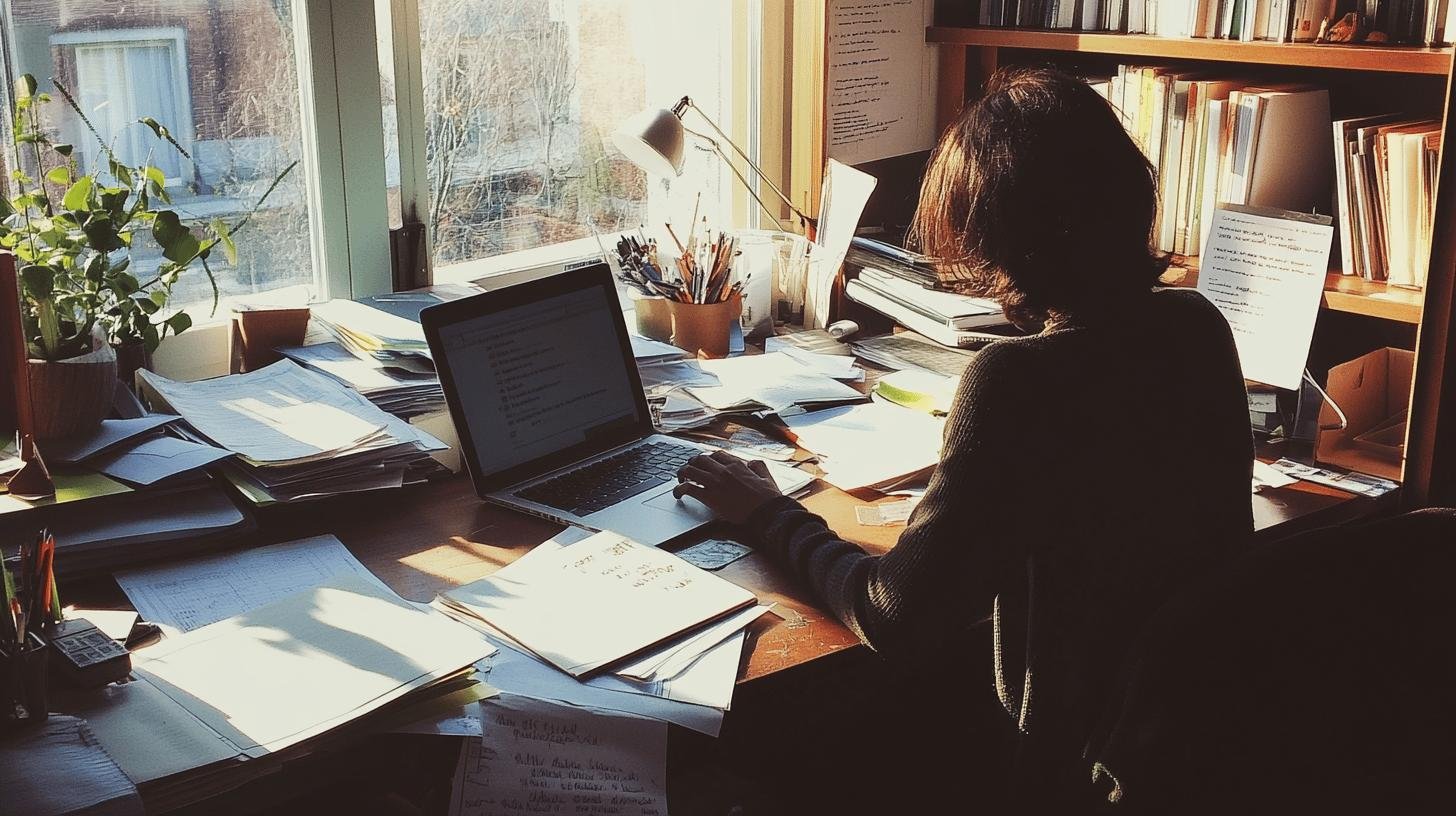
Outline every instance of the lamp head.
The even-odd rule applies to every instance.
[[[652,175],[671,178],[681,175],[684,162],[685,133],[678,109],[662,109],[644,111],[629,118],[613,135],[613,143],[625,156],[642,169]]]

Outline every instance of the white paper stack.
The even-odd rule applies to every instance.
[[[446,449],[443,442],[380,409],[358,393],[321,374],[303,368],[287,359],[253,372],[190,383],[176,382],[144,370],[140,375],[154,402],[183,417],[178,429],[197,441],[215,445],[238,454],[223,467],[236,486],[256,503],[288,502],[352,492],[393,487],[423,480],[441,468],[428,454]]]
[[[433,373],[434,369],[427,341],[418,320],[384,311],[367,304],[348,300],[335,300],[311,306],[311,318],[321,325],[352,353],[364,359],[372,359],[415,371]]]
[[[437,375],[399,367],[371,358],[365,359],[351,353],[340,343],[328,342],[277,350],[283,355],[308,368],[319,372],[355,390],[383,410],[405,419],[444,410],[445,404],[442,386]]]
[[[487,633],[501,650],[476,668],[489,672],[489,683],[500,691],[645,716],[715,735],[730,704],[749,625],[767,611],[747,592],[666,552],[637,544],[610,533],[589,534],[570,529],[485,579],[438,596],[433,606]],[[684,629],[685,621],[705,621]]]

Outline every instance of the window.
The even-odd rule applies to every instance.
[[[184,219],[197,224],[216,218],[237,224],[282,170],[307,155],[302,137],[294,4],[288,0],[185,0],[162,3],[121,4],[87,0],[7,0],[3,32],[9,77],[31,73],[47,91],[55,80],[64,84],[101,137],[125,163],[150,162],[166,175],[175,207]],[[235,267],[219,256],[210,259],[222,298],[240,298],[299,284],[317,287],[306,168],[300,165],[286,177],[237,240],[240,255]],[[107,174],[100,144],[57,94],[45,113],[58,141],[74,143],[83,172]],[[174,302],[203,322],[211,309],[212,289],[200,267],[187,273],[174,290]],[[139,275],[160,263],[160,252],[155,246],[139,246],[132,261]],[[137,121],[148,116],[169,128],[185,156]]]
[[[746,27],[734,4],[720,0],[417,0],[421,103],[417,117],[401,116],[404,86],[394,77],[397,54],[381,54],[392,222],[405,220],[402,202],[415,201],[414,216],[428,228],[435,280],[459,280],[551,258],[541,247],[563,246],[557,260],[597,251],[595,237],[646,226],[655,233],[670,216],[682,228],[695,209],[717,229],[733,226],[733,190],[727,168],[711,153],[690,147],[681,179],[652,179],[614,150],[610,136],[624,119],[648,107],[668,107],[687,94],[728,132],[733,133],[734,40]],[[401,170],[401,143],[423,155],[422,169],[415,176]],[[378,0],[381,12],[408,4]],[[688,127],[707,129],[689,114]],[[381,19],[380,31],[390,29],[390,20]],[[394,50],[416,45],[394,41]]]

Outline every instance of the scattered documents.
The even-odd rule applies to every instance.
[[[1399,488],[1399,483],[1387,479],[1356,472],[1343,472],[1306,465],[1282,457],[1271,465],[1274,469],[1286,475],[1300,480],[1323,485],[1355,494],[1375,498]]]
[[[853,348],[856,355],[879,366],[894,370],[918,369],[948,377],[960,377],[974,358],[975,352],[944,346],[912,332],[901,332],[854,341]]]
[[[414,692],[461,674],[494,649],[474,631],[432,611],[422,611],[376,583],[357,576],[337,576],[324,584],[232,618],[177,636],[136,654],[135,672],[144,680],[158,686],[201,722],[236,746],[242,756],[257,757],[284,749],[346,723]]]
[[[636,361],[640,365],[644,365],[662,361],[679,359],[686,356],[687,352],[673,345],[632,334],[630,338],[632,350]]]
[[[298,592],[323,585],[332,578],[352,575],[383,588],[383,584],[334,536],[326,535],[274,545],[208,556],[182,562],[117,573],[115,580],[143,618],[162,627],[168,636],[187,632],[283,599]]]
[[[21,730],[0,741],[0,789],[4,797],[0,812],[30,816],[58,816],[81,813],[91,816],[142,816],[144,809],[135,785],[102,746],[85,720],[53,713],[44,723],[35,728]]]
[[[178,419],[175,415],[153,414],[135,419],[106,419],[93,431],[74,437],[46,441],[43,453],[47,462],[53,464],[65,464],[81,462],[106,450],[142,435],[153,432]]]
[[[877,178],[831,158],[827,163],[821,196],[816,243],[812,248],[805,294],[804,322],[805,328],[822,329],[827,325],[834,286],[865,207],[877,183]]]
[[[1257,493],[1265,489],[1285,487],[1296,483],[1298,480],[1271,465],[1255,459],[1253,463],[1252,482],[1252,492]]]
[[[1329,262],[1333,233],[1330,218],[1226,206],[1217,212],[1202,262],[1197,289],[1219,309],[1230,325],[1246,379],[1297,391],[1301,384]]]
[[[336,341],[278,349],[280,353],[300,364],[324,374],[355,390],[384,411],[405,419],[442,410],[445,406],[443,390],[437,375],[432,372],[420,372],[393,366],[372,358],[364,359],[352,354]]]
[[[886,403],[876,403],[840,407],[782,418],[801,446],[819,455],[824,480],[844,490],[890,486],[931,471],[939,461],[944,422],[925,413]]]
[[[334,300],[311,306],[311,318],[321,324],[347,348],[358,356],[414,367],[428,365],[429,357],[428,345],[418,319],[419,308],[413,309],[413,318],[389,312],[361,302],[346,300]]]
[[[649,652],[656,646],[752,605],[755,597],[748,591],[695,568],[669,553],[639,544],[616,534],[603,532],[570,546],[548,551],[541,547],[485,579],[445,592],[442,601],[462,613],[477,617],[558,668],[578,678]],[[591,610],[587,616],[563,616],[565,609]]]
[[[451,816],[489,816],[514,812],[569,816],[667,816],[666,765],[667,725],[617,712],[565,706],[510,694],[482,702],[483,732],[481,739],[468,739],[459,759],[450,809]]]
[[[710,408],[720,411],[750,409],[756,406],[782,413],[791,407],[864,400],[864,395],[855,389],[821,373],[781,351],[767,354],[701,361],[702,370],[717,377],[720,384],[716,386],[688,386],[687,392]]]
[[[157,436],[122,449],[115,449],[96,456],[89,462],[90,466],[109,476],[132,484],[146,486],[202,468],[232,456],[231,452],[215,447],[168,436]]]

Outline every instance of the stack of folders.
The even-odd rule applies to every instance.
[[[1011,331],[1011,325],[998,304],[993,301],[931,289],[877,269],[864,267],[856,278],[846,284],[845,294],[852,300],[886,315],[903,326],[949,347],[971,347],[1005,336]]]
[[[934,267],[928,257],[892,244],[861,236],[855,236],[846,255],[846,262],[855,267],[876,269],[927,288],[939,288],[940,282]]]
[[[296,347],[279,348],[280,353],[302,365],[326,375],[355,390],[386,412],[406,419],[443,410],[445,406],[443,390],[437,375],[432,372],[419,371],[417,367],[401,367],[370,357],[366,358],[355,355],[338,342],[328,342]]]
[[[1317,37],[1325,20],[1338,18],[1335,0],[980,0],[978,21],[981,26],[1146,34],[1170,38],[1196,37],[1244,41],[1313,42]],[[1446,0],[1392,0],[1368,5],[1367,23],[1395,43],[1436,45],[1450,42],[1456,31],[1456,8]]]
[[[679,723],[715,735],[724,711],[729,708],[749,624],[767,611],[750,592],[668,553],[613,534],[568,531],[485,579],[454,589],[437,598],[433,606],[499,640],[512,665],[493,668],[488,678],[493,686],[517,694],[517,681],[532,676],[534,688],[519,688],[519,693],[572,700],[594,695],[601,705]],[[520,661],[544,663],[528,676]]]
[[[176,428],[187,436],[238,454],[221,466],[236,487],[256,505],[297,501],[353,492],[396,487],[424,480],[444,470],[429,454],[447,449],[443,443],[408,423],[379,409],[358,393],[321,374],[284,360],[256,371],[190,383],[176,382],[144,370],[140,376],[154,404],[182,417]]]
[[[1210,77],[1206,72],[1186,71],[1174,67],[1121,65],[1113,77],[1091,81],[1092,87],[1105,97],[1119,113],[1126,128],[1157,171],[1159,208],[1154,233],[1157,250],[1183,256],[1197,256],[1206,243],[1218,205],[1228,203],[1303,212],[1329,213],[1334,163],[1333,151],[1327,148],[1331,123],[1328,90],[1294,83],[1262,84],[1246,80]]]
[[[253,584],[245,594],[225,594],[226,601],[265,597],[263,604],[198,628],[170,631],[161,643],[134,653],[134,680],[64,703],[91,723],[101,741],[152,804],[162,811],[210,796],[326,744],[345,726],[378,728],[415,720],[443,702],[491,696],[495,691],[478,683],[473,664],[494,654],[495,648],[470,628],[401,599],[371,575],[339,570],[284,596]],[[226,575],[225,559],[211,573]],[[197,579],[217,584],[216,574]]]
[[[1342,273],[1403,286],[1424,287],[1431,245],[1434,204],[1442,128],[1440,121],[1413,119],[1392,114],[1338,120],[1333,123],[1336,177],[1337,213]]]
[[[312,307],[311,317],[332,334],[347,350],[363,359],[377,361],[391,366],[421,373],[434,373],[434,368],[427,342],[418,319],[418,307],[403,313],[394,313],[364,302],[341,300],[333,300]]]

